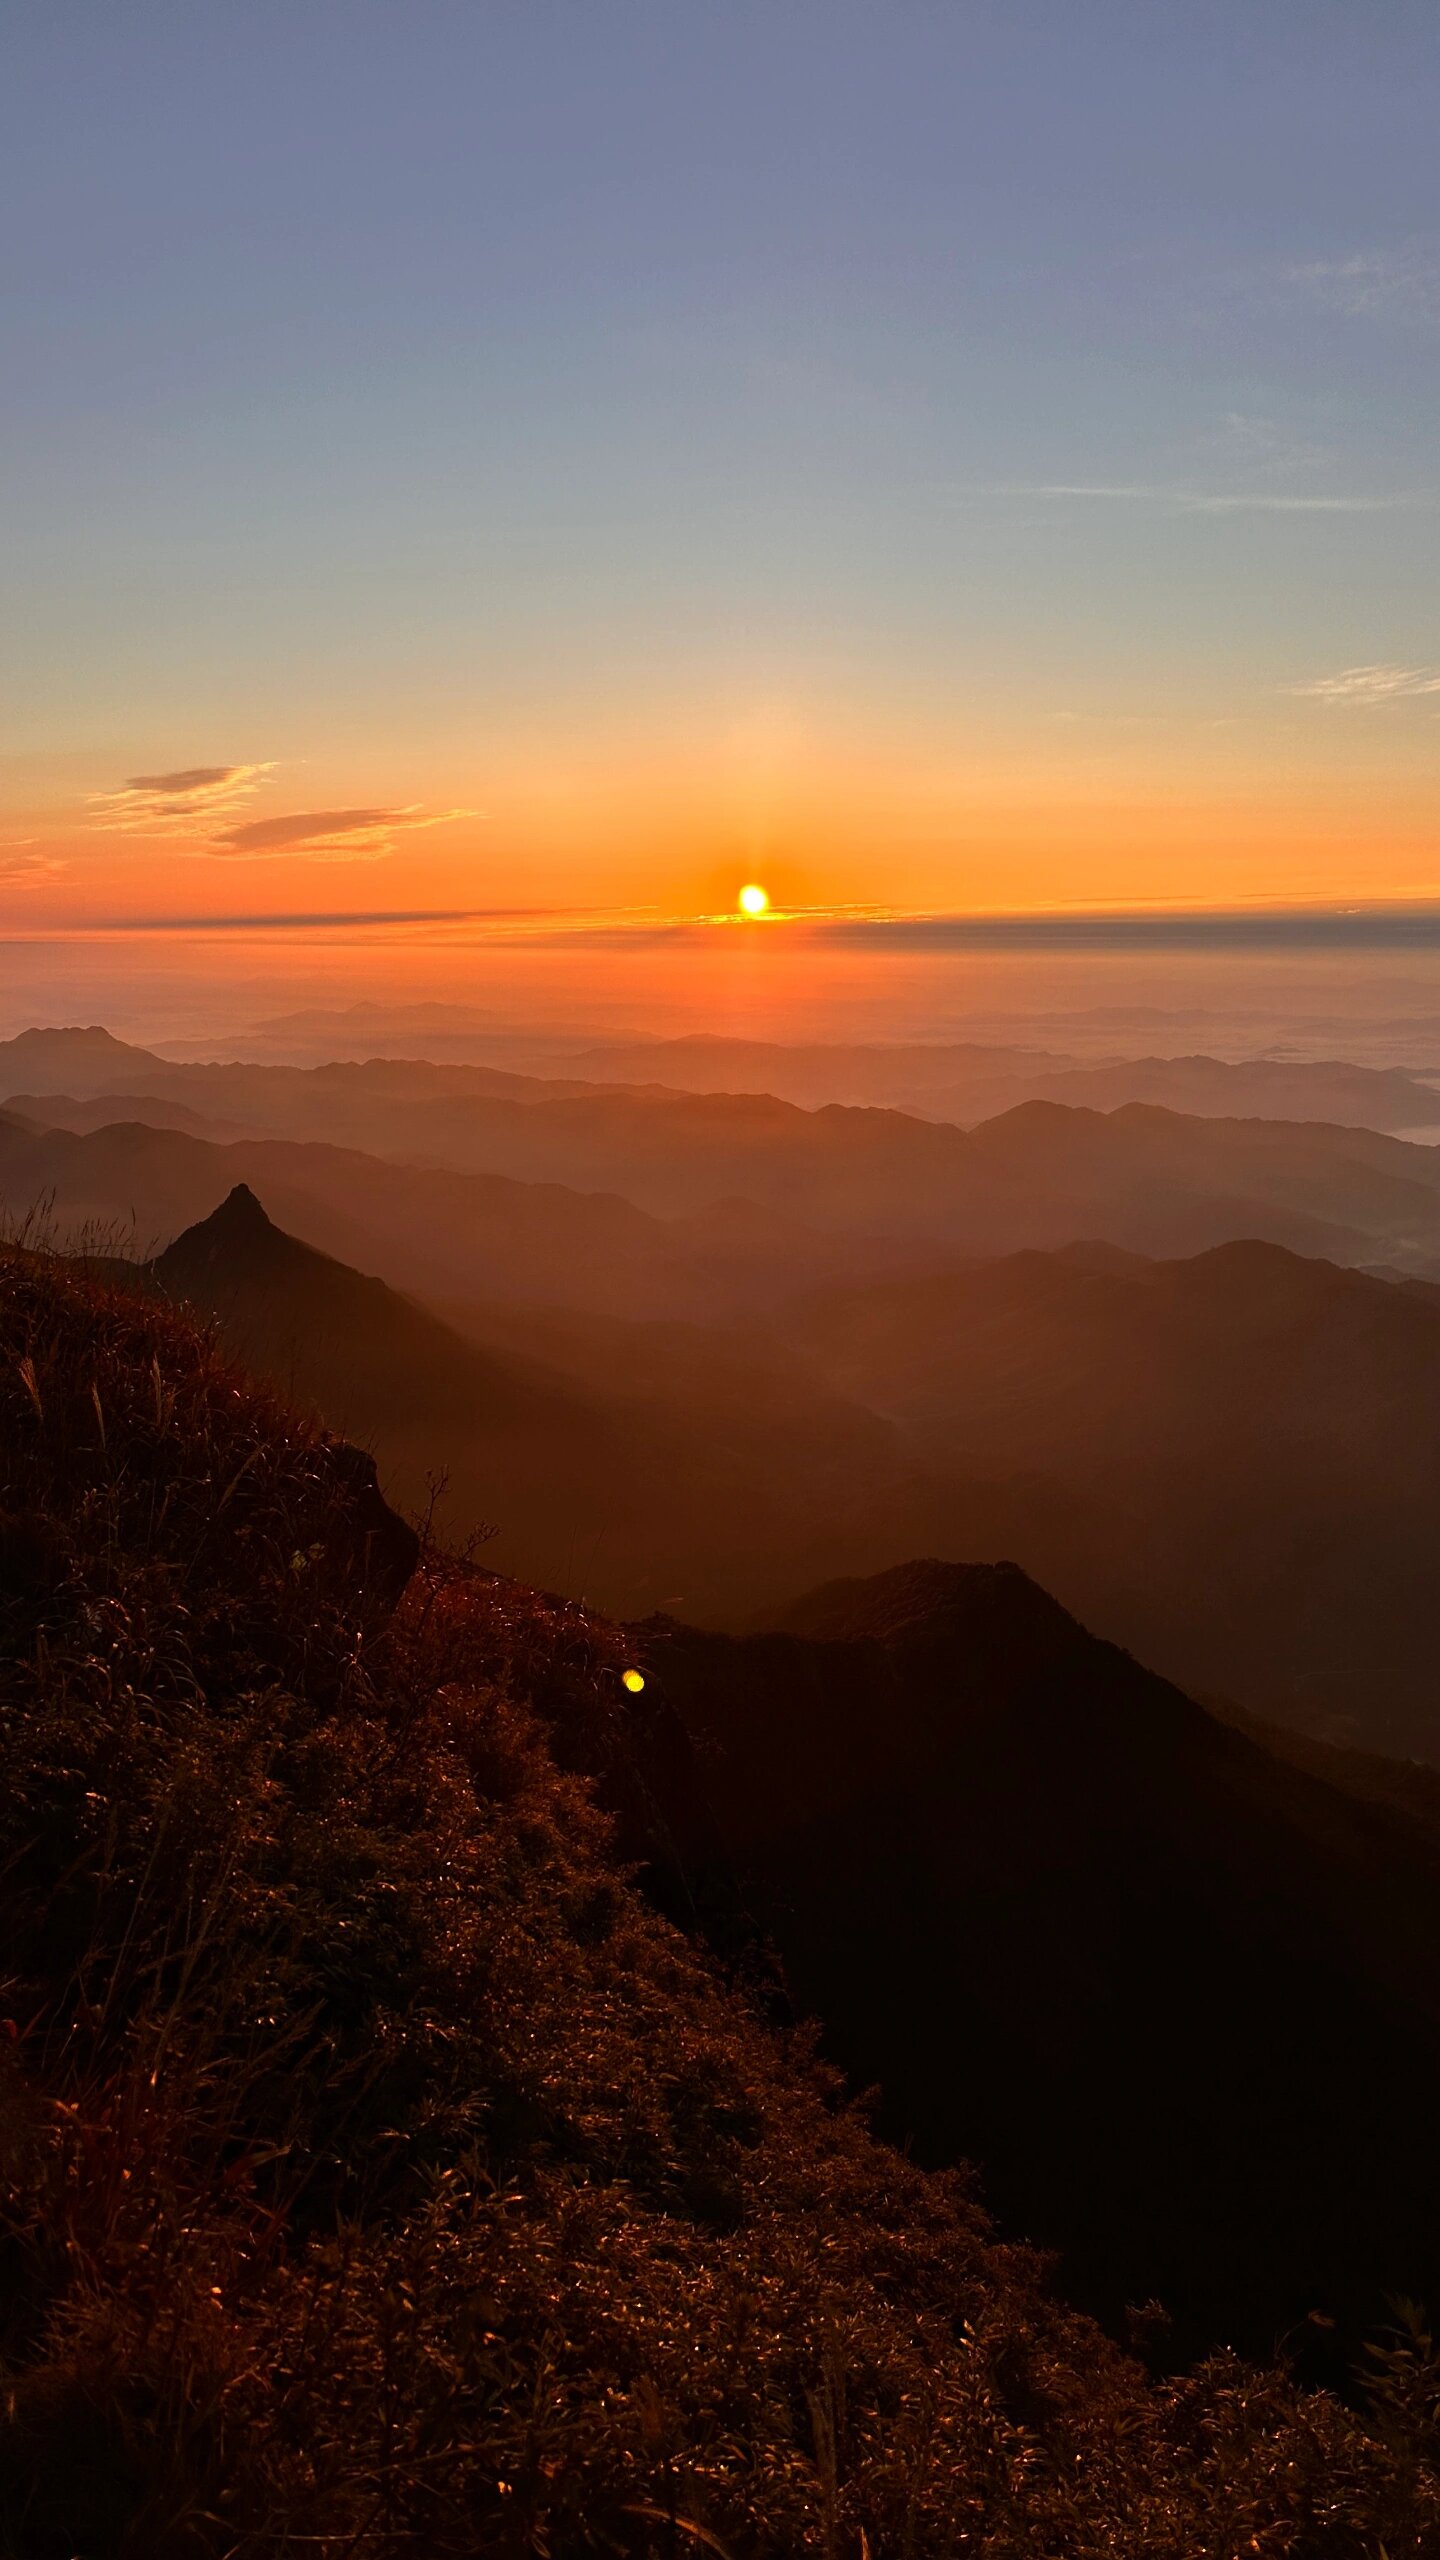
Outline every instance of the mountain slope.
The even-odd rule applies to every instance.
[[[1006,2219],[1063,2251],[1066,2280],[1108,2312],[1156,2294],[1176,2312],[1182,2338],[1268,2340],[1317,2309],[1349,2325],[1373,2315],[1386,2288],[1426,2297],[1440,2284],[1440,2226],[1427,2131],[1440,2091],[1440,1835],[1275,1758],[1081,1627],[1015,1568],[930,1563],[811,1594],[778,1630],[737,1640],[659,1622],[643,1631],[653,1672],[700,1748],[718,1822],[760,1921],[772,1930],[797,1996],[825,2021],[828,2047],[855,2077],[881,2084],[883,2125],[931,2161],[975,2156]]]

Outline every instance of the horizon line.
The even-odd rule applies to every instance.
[[[0,946],[154,936],[366,930],[441,925],[532,925],[539,930],[506,937],[541,946],[671,945],[709,940],[717,931],[742,932],[760,948],[779,939],[877,949],[1141,947],[1383,947],[1440,946],[1439,895],[1363,903],[1310,901],[1206,907],[1178,905],[915,912],[908,913],[861,908],[777,911],[759,923],[725,914],[665,918],[654,913],[558,907],[487,907],[276,912],[97,919],[93,923],[0,931]]]

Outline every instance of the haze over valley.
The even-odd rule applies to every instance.
[[[740,1627],[811,1581],[886,1569],[916,1554],[1015,1560],[1091,1625],[1202,1696],[1334,1741],[1426,1758],[1440,1753],[1432,1570],[1440,1485],[1431,1421],[1440,1353],[1440,1149],[1346,1122],[1034,1098],[964,1128],[898,1107],[559,1077],[412,1056],[305,1066],[167,1059],[94,1028],[25,1031],[0,1047],[0,1182],[12,1224],[41,1208],[49,1232],[119,1246],[218,1319],[241,1355],[376,1450],[394,1495],[415,1510],[442,1484],[440,1516],[456,1536],[488,1535],[490,1564],[631,1615],[671,1605],[703,1623]],[[1387,1096],[1407,1078],[1324,1062],[1284,1070],[1291,1100],[1372,1083]],[[813,1097],[825,1057],[841,1085],[895,1052],[763,1052]]]

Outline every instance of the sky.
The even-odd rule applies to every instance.
[[[796,910],[937,916],[1058,909],[1440,900],[1440,22],[1428,0],[967,5],[967,0],[568,0],[8,1],[0,28],[0,937],[183,929],[199,920],[464,914],[511,941],[731,915],[742,882],[768,886],[774,934]]]

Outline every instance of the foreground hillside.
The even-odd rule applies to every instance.
[[[1325,2398],[1227,2363],[1161,2389],[1045,2296],[1029,2261],[997,2246],[964,2192],[880,2148],[805,2063],[637,1895],[574,1762],[614,1774],[628,1756],[616,1634],[534,1597],[427,1567],[391,1610],[410,1556],[358,1462],[240,1383],[177,1318],[30,1256],[0,1267],[0,1459],[3,1463],[0,1838],[6,1983],[3,2070],[4,2403],[0,2403],[0,2547],[17,2560],[259,2560],[259,2554],[779,2554],[1202,2555],[1422,2556],[1440,2536],[1440,2493],[1422,2426],[1432,2386],[1395,2354],[1373,2428]]]

